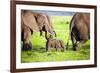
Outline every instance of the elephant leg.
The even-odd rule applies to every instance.
[[[51,44],[47,39],[46,46],[46,52],[50,52],[51,50]]]
[[[48,44],[48,48],[47,46],[46,50],[48,52],[52,51],[51,50],[51,48]]]
[[[77,42],[74,36],[73,35],[72,31],[71,33],[71,39],[73,46],[73,50],[76,51],[77,49]]]
[[[32,50],[32,46],[31,39],[31,30],[29,28],[25,28],[24,30],[24,34],[23,39],[24,37],[23,46],[23,50]]]
[[[42,36],[43,32],[44,31],[40,30],[40,36]]]
[[[59,40],[57,40],[56,44],[57,48],[56,46],[57,50],[57,51],[61,51],[61,45]]]
[[[49,48],[48,42],[47,40],[46,45],[46,51],[48,51],[48,46]]]
[[[24,42],[23,45],[23,50],[32,50],[32,46],[31,42],[28,43]]]
[[[47,31],[45,31],[45,37],[48,41],[47,32]]]

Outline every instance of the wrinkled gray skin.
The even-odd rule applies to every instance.
[[[62,51],[60,50],[66,51],[65,47],[64,46],[64,42],[62,40],[58,39],[54,39],[50,37],[47,39],[46,46],[46,51],[52,51],[50,50],[54,49],[58,51]]]
[[[90,40],[90,14],[88,13],[76,13],[73,17],[70,24],[70,31],[71,39],[73,46],[73,50],[76,50],[74,51],[79,50],[78,43],[78,42],[82,44],[85,43],[89,38]],[[68,46],[68,43],[67,44]]]
[[[42,35],[43,30],[45,33],[45,37],[47,40],[47,33],[51,33],[49,34],[54,35],[54,33],[56,37],[56,34],[54,30],[49,16],[47,15],[46,14],[33,12],[29,10],[22,10],[21,13],[21,26],[22,28],[21,33],[21,37],[23,44],[23,48],[21,49],[26,50],[31,50],[32,48],[31,39],[31,35],[35,33],[33,32],[40,32],[41,37]]]

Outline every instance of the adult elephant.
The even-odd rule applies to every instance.
[[[90,14],[88,13],[75,13],[75,14],[72,18],[70,25],[70,31],[71,39],[73,46],[73,50],[79,50],[78,46],[78,42],[81,43],[85,43],[89,38],[90,40]]]
[[[21,31],[21,35],[22,39],[21,37],[23,44],[23,50],[31,50],[32,48],[31,39],[31,35],[35,32],[40,32],[40,35],[42,35],[43,30],[45,33],[45,38],[47,38],[47,35],[48,31],[51,35],[55,35],[53,34],[57,35],[56,34],[54,30],[49,16],[45,14],[41,13],[33,12],[30,10],[22,10],[21,13],[21,24],[22,30]]]

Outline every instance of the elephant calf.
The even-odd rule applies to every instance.
[[[64,42],[62,40],[58,39],[56,39],[48,38],[46,44],[46,49],[47,51],[51,51],[52,49],[56,49],[57,51],[61,51],[62,50],[66,51],[65,47],[64,46]]]

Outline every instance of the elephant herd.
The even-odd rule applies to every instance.
[[[46,51],[50,51],[53,48],[57,50],[66,50],[66,48],[64,45],[64,44],[63,40],[57,39],[53,39],[52,36],[56,36],[55,37],[57,36],[52,24],[51,18],[46,14],[44,13],[40,13],[34,12],[30,10],[21,10],[21,40],[23,43],[22,50],[32,50],[32,46],[31,39],[32,33],[34,36],[34,32],[40,32],[40,36],[42,36],[43,32],[45,32],[45,39],[47,40],[46,43]],[[77,50],[78,45],[77,42],[84,43],[90,38],[90,14],[88,13],[75,13],[75,14],[72,18],[70,24],[70,37],[72,42],[73,50],[77,51],[78,49]],[[48,38],[48,34],[49,32],[50,36]],[[66,46],[69,46],[68,45],[68,41],[67,44]]]

